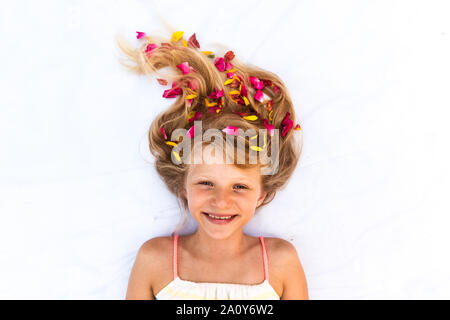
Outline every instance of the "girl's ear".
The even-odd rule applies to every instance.
[[[259,207],[262,203],[267,195],[267,192],[262,192],[260,197],[258,198],[257,207]]]

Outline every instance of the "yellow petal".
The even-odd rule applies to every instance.
[[[172,151],[178,161],[181,161],[181,159],[178,153],[174,151]]]
[[[258,135],[256,135],[250,138],[250,140],[252,140],[256,138],[257,138]]]
[[[187,47],[187,41],[185,40],[183,40],[183,45],[186,49]]]
[[[188,114],[188,119],[192,118],[192,116],[193,118],[196,112],[194,111],[190,111]]]
[[[171,146],[175,147],[177,144],[171,141],[166,141],[166,145],[167,144]]]
[[[244,116],[243,118],[247,120],[254,121],[258,119],[259,118],[255,115],[252,115],[248,116]]]
[[[185,97],[187,98],[184,98],[188,100],[196,98],[198,96],[196,94],[192,94]]]
[[[224,85],[228,85],[232,83],[234,80],[235,79],[227,79],[229,80],[225,81]]]
[[[229,94],[230,95],[240,94],[240,91],[238,90],[232,90],[234,91],[230,91]]]
[[[203,51],[201,52],[205,55],[210,55],[214,52],[210,51]]]
[[[184,33],[183,31],[177,31],[172,34],[171,40],[172,42],[176,42],[181,39]]]
[[[273,120],[271,116],[273,112],[273,110],[271,110],[269,114],[269,120],[272,121]]]
[[[248,106],[250,104],[248,99],[244,96],[242,97],[244,101],[246,106]]]
[[[217,102],[211,102],[213,103],[209,102],[209,101],[206,97],[205,99],[205,103],[207,107],[217,106],[215,105],[217,105]]]
[[[251,149],[255,151],[260,151],[263,149],[261,147],[255,146],[250,146]]]
[[[229,70],[226,72],[233,73],[237,71],[237,69],[233,69],[235,68]]]

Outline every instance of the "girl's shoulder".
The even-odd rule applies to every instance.
[[[264,237],[265,247],[266,245],[267,254],[269,258],[271,266],[276,270],[283,271],[286,266],[290,265],[299,261],[299,258],[296,247],[289,241],[280,238],[272,237]]]

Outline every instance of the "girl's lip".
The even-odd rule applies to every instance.
[[[202,213],[209,222],[220,225],[228,224],[232,222],[237,215],[232,215],[232,218],[228,219],[217,219],[210,217],[207,213],[203,212]]]
[[[201,212],[204,214],[208,215],[208,214],[219,217],[235,216],[237,215],[235,214],[220,214],[205,212]]]

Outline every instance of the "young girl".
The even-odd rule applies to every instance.
[[[170,108],[156,117],[149,130],[149,149],[155,157],[156,170],[169,189],[182,204],[185,214],[188,210],[199,227],[193,234],[179,236],[176,229],[171,236],[151,238],[140,247],[129,279],[126,299],[308,299],[307,282],[295,248],[290,242],[277,238],[253,237],[243,233],[243,228],[263,205],[267,205],[292,175],[301,154],[301,145],[295,139],[295,132],[301,134],[299,125],[294,126],[295,112],[285,85],[275,74],[256,67],[240,63],[230,50],[222,58],[209,51],[202,51],[194,33],[186,40],[182,31],[173,33],[170,40],[156,40],[142,32],[137,32],[137,39],[143,43],[139,49],[133,48],[118,38],[118,46],[134,64],[121,63],[136,74],[156,74],[161,85],[169,85],[162,97],[176,100]],[[270,161],[264,161],[262,156],[252,163],[251,156],[270,153]],[[163,75],[158,70],[167,67],[173,72]],[[239,161],[235,155],[243,151],[244,161]],[[210,132],[214,133],[215,140],[203,138]],[[181,135],[176,133],[178,129],[184,129]]]

